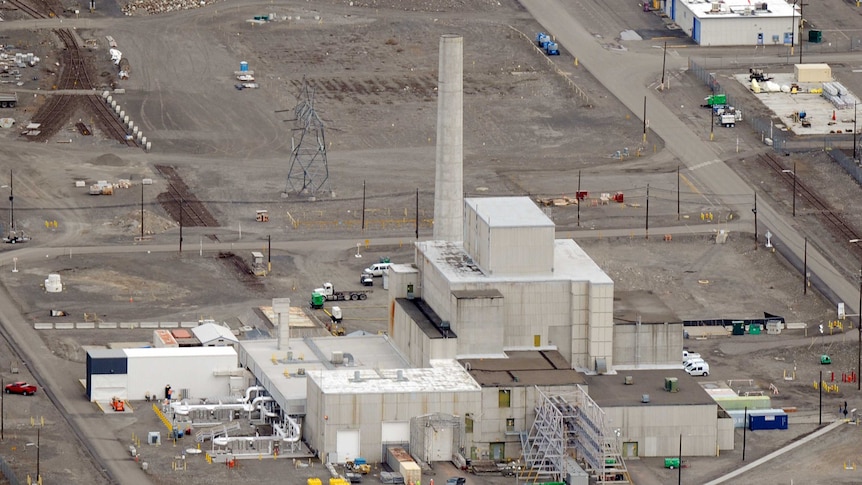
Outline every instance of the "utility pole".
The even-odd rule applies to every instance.
[[[807,263],[807,247],[808,249],[807,237],[803,240],[805,241],[804,246],[804,257],[803,280],[803,284],[804,286],[803,291],[803,295],[807,295],[808,280]]]
[[[679,445],[679,456],[678,477],[678,485],[681,485],[681,481],[682,459],[682,434],[680,434]]]
[[[747,414],[747,405],[744,409],[743,433],[742,461],[744,462],[745,460],[746,444],[746,430],[748,426],[747,423],[748,419]]]
[[[857,161],[857,136],[858,136],[856,120],[857,110],[857,102],[854,101],[854,117],[853,121],[854,125],[853,134],[853,159]]]
[[[577,204],[577,227],[580,227],[580,215],[581,195],[580,197],[581,191],[581,172],[579,169],[578,174],[578,186],[576,194]]]
[[[5,409],[4,404],[5,406],[5,401],[2,394],[0,394],[0,441],[5,440]],[[5,379],[0,379],[0,387],[3,387],[5,390]]]
[[[677,173],[677,206],[678,222],[680,219],[681,212],[680,209],[680,167],[678,164]]]
[[[819,394],[819,424],[822,425],[822,403],[823,389],[822,391],[823,383],[823,373],[822,369],[819,373],[819,380],[818,384]]]
[[[758,247],[758,236],[757,213],[757,197],[755,191],[754,196],[754,206],[752,209],[754,216],[754,233],[755,251]]]
[[[144,185],[142,182],[141,187],[141,231],[140,235],[142,242],[143,240],[145,231],[144,230]]]
[[[646,206],[645,229],[645,238],[648,239],[649,235],[648,233],[649,229],[649,184],[647,184],[646,193]]]
[[[365,229],[365,223],[366,201],[366,181],[363,181],[363,190],[362,205],[361,226],[361,230],[364,231]]]
[[[36,483],[41,483],[40,472],[40,436],[41,426],[37,430],[37,438],[36,449],[37,453],[36,466]]]
[[[10,185],[9,183],[10,190],[10,194],[9,198],[10,204],[10,232],[14,230],[14,207],[13,184],[13,173],[10,169]]]
[[[643,120],[643,142],[646,143],[647,139],[647,123],[648,125],[647,118],[647,98],[648,97],[644,96]]]
[[[799,0],[800,10],[800,20],[798,29],[799,33],[799,63],[802,64],[803,62],[803,49],[802,42],[803,38],[804,20],[804,14],[803,16],[804,8],[804,0]]]
[[[267,250],[268,264],[267,273],[271,273],[271,267],[272,269],[271,260],[271,235],[268,235],[267,238],[268,243]]]

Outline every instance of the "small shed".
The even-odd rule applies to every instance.
[[[828,82],[832,81],[831,67],[827,64],[823,63],[817,63],[815,64],[795,64],[794,71],[795,77],[797,82],[809,83]]]
[[[229,328],[213,323],[206,323],[192,329],[195,336],[201,343],[203,347],[226,346],[234,346],[238,345],[238,339]]]

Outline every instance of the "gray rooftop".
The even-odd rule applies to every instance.
[[[391,369],[366,369],[362,370],[347,368],[329,371],[316,370],[308,372],[308,378],[313,379],[325,394],[373,394],[396,393],[451,392],[480,391],[480,387],[464,369],[455,360],[430,360],[431,368]]]
[[[555,239],[554,244],[554,272],[546,275],[514,275],[486,276],[467,253],[462,244],[443,241],[425,241],[416,243],[417,250],[435,265],[451,283],[496,282],[522,281],[526,282],[547,281],[588,281],[594,284],[613,284],[612,280],[575,241],[568,239]]]
[[[485,221],[490,227],[555,227],[554,223],[538,208],[534,202],[527,197],[489,197],[485,198],[465,198],[465,204],[474,210],[481,220]]]
[[[449,328],[443,327],[443,321],[439,316],[424,300],[417,298],[412,299],[400,298],[396,298],[396,303],[416,324],[429,339],[457,338],[457,335]]]
[[[699,384],[697,379],[680,369],[673,370],[641,370],[625,371],[615,375],[595,375],[586,377],[590,397],[601,407],[645,406],[668,405],[715,405],[715,401],[710,396]],[[664,389],[665,377],[674,377],[678,379],[678,386],[679,392],[669,392]],[[645,393],[649,395],[650,403],[641,403],[642,397]],[[632,376],[632,384],[627,386],[624,382],[626,376]]]
[[[584,375],[572,369],[566,360],[558,351],[550,350],[543,351],[506,351],[507,358],[471,358],[458,360],[462,365],[469,370],[470,375],[483,387],[497,387],[572,385],[586,383]]]

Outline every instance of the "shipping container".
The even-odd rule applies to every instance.
[[[762,430],[784,430],[788,429],[788,418],[786,414],[785,415],[749,416],[749,429],[753,431]]]

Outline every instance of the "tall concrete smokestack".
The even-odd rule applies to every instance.
[[[447,34],[440,37],[438,92],[438,104],[434,216],[433,239],[454,242],[463,241],[463,38],[458,35]]]

